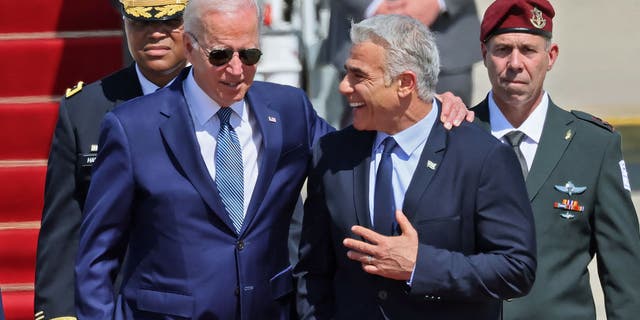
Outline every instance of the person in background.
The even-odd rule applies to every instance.
[[[299,249],[299,261],[294,270],[298,283],[298,312],[303,319],[501,319],[502,300],[525,295],[533,284],[536,266],[534,222],[519,164],[512,150],[474,124],[464,123],[448,132],[438,120],[441,106],[434,96],[439,67],[438,51],[432,34],[423,23],[403,15],[378,15],[353,25],[350,33],[354,45],[346,62],[347,73],[339,87],[353,109],[354,125],[322,137],[314,147]]]
[[[136,97],[153,92],[169,84],[187,64],[183,48],[183,37],[182,16],[187,0],[173,0],[125,1],[114,2],[122,14],[127,44],[134,63],[129,66],[88,85],[81,82],[72,89],[68,89],[60,104],[58,120],[48,161],[41,227],[38,240],[36,265],[34,310],[36,319],[75,318],[74,295],[74,265],[77,251],[81,219],[95,158],[102,146],[98,143],[99,125],[104,115],[117,105]]]
[[[504,302],[504,319],[596,319],[596,315],[587,266],[596,255],[600,283],[603,289],[607,319],[635,319],[640,312],[640,272],[636,266],[640,265],[640,237],[636,212],[632,203],[629,180],[621,151],[621,137],[610,125],[591,115],[580,111],[566,111],[554,104],[544,86],[544,79],[558,59],[559,47],[552,39],[555,11],[548,0],[497,0],[486,9],[481,26],[480,44],[492,89],[485,100],[473,108],[477,115],[477,121],[495,136],[513,147],[520,161],[535,219],[538,251],[538,267],[536,281],[528,296]]]
[[[422,22],[435,34],[436,44],[440,53],[441,68],[435,92],[444,92],[449,91],[460,97],[466,105],[470,106],[473,86],[472,77],[472,65],[481,60],[480,50],[474,45],[474,41],[479,35],[480,26],[475,0],[374,0],[369,10],[377,14],[404,14],[412,17]]]

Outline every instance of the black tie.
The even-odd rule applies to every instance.
[[[523,132],[516,130],[506,133],[505,138],[513,148],[514,152],[515,152],[519,162],[523,176],[526,179],[528,172],[528,168],[526,160],[519,146],[526,135]]]
[[[395,206],[394,195],[392,185],[392,175],[393,167],[391,154],[396,145],[396,143],[393,137],[387,137],[383,142],[384,148],[381,157],[376,176],[374,196],[374,230],[379,233],[385,235],[392,235],[395,221]]]

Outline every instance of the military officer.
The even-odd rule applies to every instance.
[[[629,181],[621,151],[621,137],[611,126],[597,118],[580,111],[567,112],[557,106],[543,88],[546,73],[551,70],[558,56],[558,45],[551,42],[554,12],[552,5],[546,0],[496,0],[486,10],[481,26],[481,49],[492,87],[486,99],[474,108],[478,120],[496,137],[512,145],[520,161],[534,215],[536,229],[538,264],[535,283],[529,295],[504,303],[504,319],[596,319],[587,266],[596,254],[600,281],[604,292],[607,319],[635,319],[640,312],[640,246],[637,217],[631,198]]]
[[[58,120],[49,157],[45,189],[45,200],[37,251],[35,290],[35,319],[75,318],[74,295],[74,267],[78,241],[78,233],[83,207],[89,184],[91,168],[99,148],[98,141],[100,123],[104,115],[117,105],[132,98],[153,92],[171,83],[186,64],[182,41],[183,35],[182,14],[188,0],[161,0],[129,1],[112,1],[122,13],[129,52],[135,63],[87,86],[81,82],[72,89],[68,89],[60,104]]]

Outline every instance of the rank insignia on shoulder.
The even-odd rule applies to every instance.
[[[565,193],[571,196],[574,194],[581,194],[588,188],[585,186],[576,186],[570,181],[569,181],[564,185],[555,185],[554,188],[558,191]]]
[[[587,121],[607,130],[613,132],[614,130],[613,126],[607,122],[603,120],[588,113],[580,111],[574,110],[572,110],[571,113],[578,118]]]
[[[65,97],[68,98],[69,98],[82,90],[84,83],[83,81],[79,81],[73,88],[67,88],[66,90]]]
[[[564,199],[559,203],[560,202],[555,202],[554,204],[554,208],[567,210],[561,214],[561,218],[562,217],[566,219],[571,219],[575,218],[575,214],[571,213],[574,212],[583,212],[585,207],[580,205],[578,200],[572,200]]]

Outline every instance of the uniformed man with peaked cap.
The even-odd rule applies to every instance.
[[[100,123],[104,115],[117,105],[132,98],[153,92],[171,83],[186,64],[182,41],[182,14],[188,0],[121,0],[112,2],[122,13],[129,51],[135,63],[87,86],[80,82],[73,89],[68,89],[60,104],[58,120],[49,157],[45,189],[45,202],[42,217],[42,223],[38,241],[35,286],[35,319],[75,319],[74,294],[74,269],[82,210],[89,185],[92,165],[99,149],[98,140]]]
[[[566,111],[558,107],[543,88],[545,76],[552,68],[558,57],[558,45],[552,42],[554,7],[546,0],[496,0],[486,10],[481,26],[481,47],[492,88],[485,100],[473,108],[479,122],[497,138],[511,144],[520,161],[535,219],[537,244],[538,264],[535,283],[528,296],[504,302],[504,319],[596,319],[587,265],[597,255],[599,277],[604,293],[607,319],[635,319],[640,312],[640,244],[637,216],[631,199],[629,180],[621,151],[621,137],[610,125],[591,115],[578,111]]]

